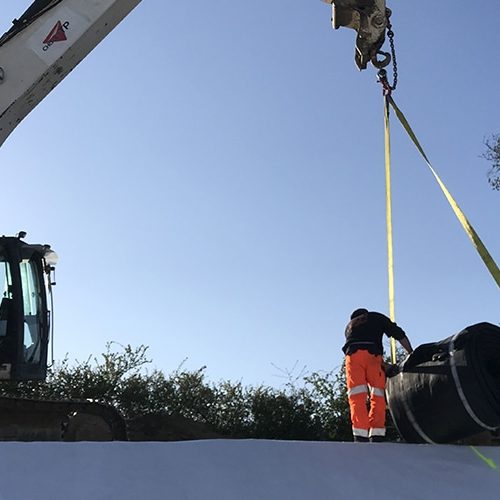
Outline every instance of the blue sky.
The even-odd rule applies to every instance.
[[[335,369],[342,361],[343,330],[351,310],[361,306],[388,313],[383,132],[383,103],[374,68],[358,73],[353,61],[355,32],[330,29],[330,7],[318,0],[298,2],[163,2],[145,0],[21,123],[0,150],[4,187],[2,232],[9,235],[25,229],[31,242],[51,244],[60,256],[55,293],[55,358],[83,359],[103,351],[106,341],[149,346],[154,366],[168,372],[180,366],[196,369],[206,364],[208,377],[280,386],[284,372],[306,366],[308,371]],[[486,178],[488,164],[481,156],[484,138],[500,130],[498,87],[499,6],[486,1],[476,2],[472,13],[453,2],[423,0],[417,9],[406,3],[392,5],[400,80],[394,99],[406,114],[436,169],[495,258],[500,260],[500,193],[490,190]],[[499,324],[499,291],[461,227],[424,163],[393,117],[392,124],[396,318],[415,345],[439,340],[481,320]],[[30,2],[2,1],[3,32]]]

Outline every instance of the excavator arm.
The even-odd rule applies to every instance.
[[[67,76],[72,69],[89,54],[92,49],[98,45],[141,0],[35,0],[19,19],[15,20],[10,30],[0,37],[0,147],[15,128],[54,87]]]
[[[365,69],[370,61],[377,67],[385,66],[390,60],[388,55],[384,53],[385,59],[382,63],[378,62],[376,58],[385,40],[385,34],[387,26],[387,20],[389,11],[386,7],[386,0],[321,0],[332,5],[332,25],[335,30],[341,27],[346,27],[354,29],[357,33],[355,53],[355,61],[357,66],[360,70]]]

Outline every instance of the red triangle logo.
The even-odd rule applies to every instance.
[[[67,38],[61,22],[62,21],[58,21],[47,36],[43,41],[44,45],[45,44],[67,40]]]

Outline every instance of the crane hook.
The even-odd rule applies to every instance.
[[[374,67],[378,69],[380,69],[384,68],[390,64],[392,58],[391,57],[390,53],[379,50],[374,57],[372,57],[371,61]],[[377,55],[381,55],[384,56],[384,59],[380,60],[377,59]]]

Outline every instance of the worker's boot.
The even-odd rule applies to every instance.
[[[360,436],[354,436],[353,439],[354,442],[369,442],[369,441],[368,437]]]
[[[385,440],[385,436],[371,436],[369,439],[370,442],[373,443],[377,443],[384,442]]]

